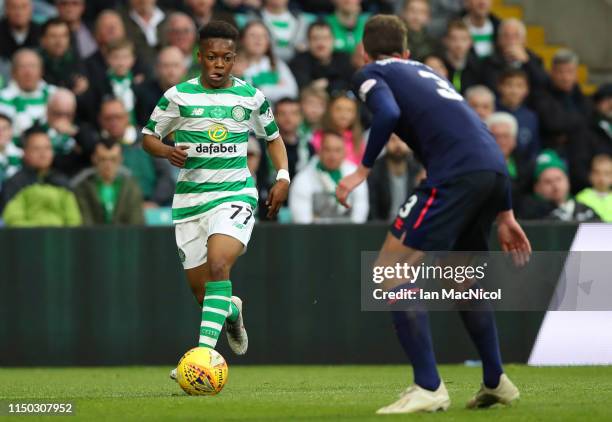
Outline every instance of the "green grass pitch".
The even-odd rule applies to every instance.
[[[293,421],[321,420],[326,421],[436,420],[453,421],[561,421],[612,420],[612,367],[533,368],[520,365],[508,365],[505,370],[521,390],[521,401],[513,407],[473,411],[464,410],[465,401],[477,390],[480,380],[480,369],[453,365],[441,366],[440,371],[451,396],[452,406],[447,413],[390,416],[374,416],[376,409],[393,401],[398,393],[408,385],[411,375],[408,366],[231,366],[227,385],[220,395],[213,397],[187,397],[175,383],[168,378],[169,367],[39,368],[0,368],[0,399],[5,407],[7,400],[13,402],[37,400],[58,402],[74,401],[76,413],[67,420],[95,421],[99,420],[118,421],[138,419],[152,421],[196,420],[201,421],[256,421],[260,420]],[[43,418],[15,416],[0,420],[35,420]]]

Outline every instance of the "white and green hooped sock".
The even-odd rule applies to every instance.
[[[205,296],[203,302],[201,324],[200,329],[199,346],[202,347],[214,348],[221,332],[223,325],[231,310],[231,304],[232,284],[228,279],[223,281],[213,281],[206,283],[206,287]]]

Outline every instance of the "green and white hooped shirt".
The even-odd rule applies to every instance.
[[[130,123],[135,124],[135,95],[132,89],[133,85],[133,76],[131,71],[125,77],[118,76],[111,72],[108,75],[110,85],[114,96],[121,100],[130,117]]]
[[[495,48],[494,27],[492,22],[489,18],[482,27],[477,27],[472,25],[467,15],[464,20],[468,27],[473,41],[473,46],[477,56],[482,59],[488,57],[493,53]]]
[[[296,48],[305,48],[307,45],[307,30],[310,24],[317,20],[314,15],[302,13],[295,15],[288,10],[280,14],[272,14],[264,8],[261,13],[262,19],[265,24],[270,30],[274,46],[274,52],[277,57],[286,62],[288,62],[293,58]]]
[[[29,128],[36,122],[46,122],[46,109],[48,100],[57,88],[43,81],[40,82],[35,90],[30,92],[24,91],[12,80],[7,87],[0,91],[0,113],[8,115],[13,121],[13,132],[15,139],[18,139],[25,130]]]
[[[255,210],[258,198],[256,186],[247,166],[247,149],[249,132],[254,131],[256,136],[270,141],[278,137],[279,132],[269,103],[261,91],[241,80],[232,76],[232,87],[219,89],[205,89],[196,77],[169,89],[159,101],[142,133],[163,138],[173,132],[175,144],[189,146],[185,167],[180,170],[172,207],[173,222],[182,222],[197,218],[224,203],[237,201],[248,203]]]
[[[22,149],[16,146],[13,142],[9,142],[5,147],[3,151],[0,152],[0,189],[4,180],[8,179],[12,176],[21,168],[22,164],[22,159],[23,153]]]

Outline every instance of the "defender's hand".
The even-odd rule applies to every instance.
[[[514,217],[512,211],[500,213],[498,220],[498,236],[499,242],[503,251],[511,253],[515,265],[522,267],[528,262],[532,251],[530,243],[526,235]]]
[[[289,182],[284,179],[279,179],[275,183],[270,190],[266,203],[268,210],[267,217],[272,218],[277,215],[279,210],[282,205],[287,199],[289,186]]]
[[[370,170],[365,167],[360,166],[355,172],[343,178],[339,183],[336,190],[336,195],[337,199],[344,207],[349,208],[350,207],[347,201],[349,194],[358,186],[364,181],[366,180]]]
[[[183,168],[188,155],[186,151],[190,146],[180,145],[182,146],[170,147],[166,156],[166,157],[170,163],[174,166],[179,168]]]

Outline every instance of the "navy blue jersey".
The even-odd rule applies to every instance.
[[[438,183],[462,174],[477,171],[492,171],[507,175],[507,168],[502,154],[493,137],[478,116],[452,87],[448,81],[434,73],[432,69],[418,62],[398,59],[386,59],[366,65],[354,76],[354,91],[367,105],[373,115],[371,131],[363,161],[364,166],[371,167],[393,132],[409,145],[426,169],[428,182]]]

